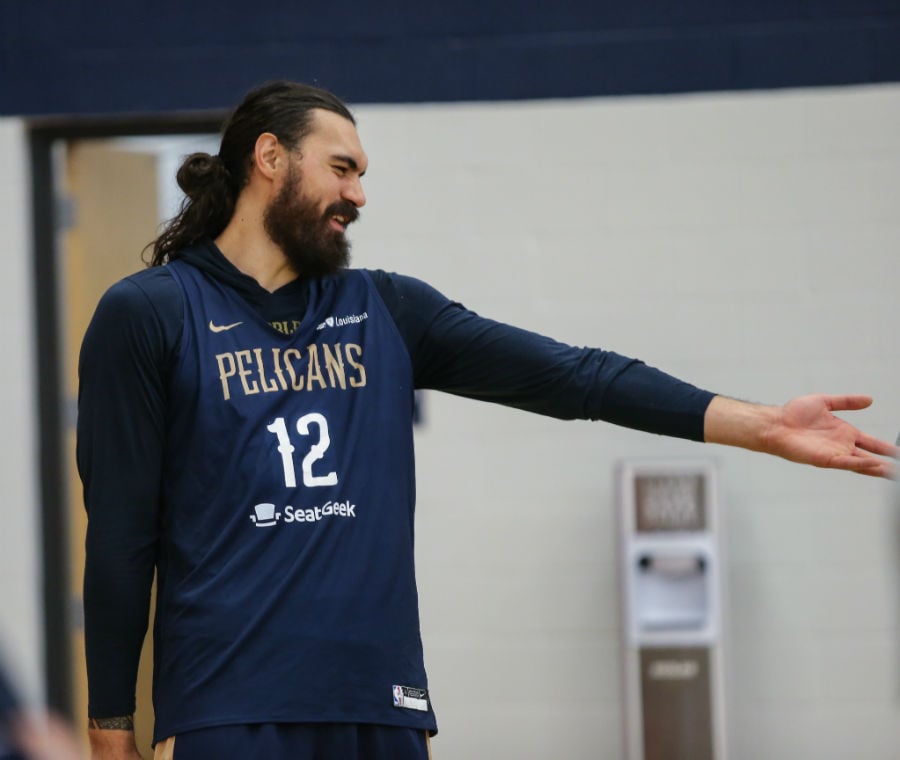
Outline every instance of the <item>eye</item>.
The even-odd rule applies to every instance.
[[[333,169],[338,175],[342,177],[346,175],[349,167],[342,165],[333,165]]]

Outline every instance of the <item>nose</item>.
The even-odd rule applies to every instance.
[[[366,202],[366,197],[362,187],[362,183],[359,177],[354,177],[346,184],[342,193],[342,197],[346,200],[351,203],[357,208],[362,208]]]

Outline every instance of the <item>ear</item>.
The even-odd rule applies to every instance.
[[[263,176],[272,180],[277,172],[277,168],[283,153],[283,149],[280,144],[277,137],[273,134],[268,132],[264,132],[257,138],[254,149],[254,166]]]

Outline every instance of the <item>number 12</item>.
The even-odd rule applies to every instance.
[[[305,487],[330,486],[337,484],[338,480],[337,474],[333,471],[324,475],[314,475],[311,470],[314,463],[322,458],[330,445],[327,420],[321,413],[309,413],[297,419],[296,428],[298,433],[305,436],[310,435],[310,424],[315,425],[318,430],[318,441],[312,444],[308,452],[302,461],[303,483]],[[275,421],[267,426],[267,430],[276,435],[278,443],[277,449],[281,456],[286,487],[292,488],[297,486],[293,455],[295,448],[290,439],[284,417],[277,417]]]

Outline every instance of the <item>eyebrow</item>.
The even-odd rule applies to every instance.
[[[352,170],[357,171],[359,167],[357,161],[353,158],[349,156],[345,155],[336,154],[331,157],[333,161],[337,161],[346,163]],[[364,175],[365,171],[359,173],[360,177]]]

